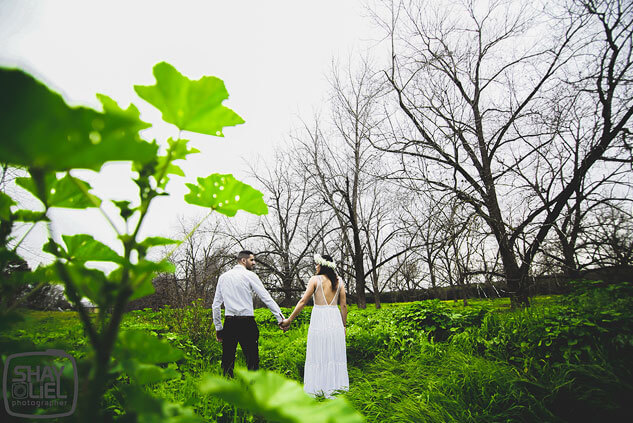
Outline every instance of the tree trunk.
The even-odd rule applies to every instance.
[[[499,250],[502,261],[506,282],[507,290],[509,294],[512,309],[524,308],[529,306],[527,273],[527,267],[521,268],[518,266],[515,255],[503,228],[499,225],[491,224],[491,228],[497,240],[499,246]],[[494,215],[492,222],[501,222],[499,213],[499,219],[494,219]]]
[[[378,277],[375,271],[374,271],[372,275],[372,285],[374,292],[374,300],[376,310],[381,308],[380,293],[379,287],[378,284]],[[375,265],[374,263],[374,267],[375,269]]]
[[[527,289],[528,285],[527,280],[527,275],[523,275],[516,264],[510,263],[507,267],[504,259],[504,272],[506,276],[508,291],[510,295],[511,308],[514,309],[529,307],[530,304]],[[514,261],[514,257],[512,257],[512,261]],[[503,258],[504,254],[502,254],[502,260]]]
[[[282,280],[283,287],[282,288],[284,294],[284,298],[280,306],[287,307],[292,307],[294,302],[292,295],[293,295],[292,286],[293,278],[291,274],[290,276],[286,277]]]

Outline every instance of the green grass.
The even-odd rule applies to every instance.
[[[478,422],[503,421],[548,421],[552,414],[522,385],[524,378],[512,367],[501,363],[462,353],[454,348],[428,343],[401,361],[382,356],[361,372],[353,372],[349,397],[370,422]]]
[[[365,309],[349,306],[347,346],[350,392],[344,395],[371,422],[529,422],[625,421],[633,414],[633,290],[629,283],[615,286],[590,285],[580,287],[568,297],[547,296],[534,298],[530,309],[510,311],[508,299],[470,300],[466,308],[461,301],[427,301],[384,305],[378,311],[372,303]],[[193,307],[186,310],[146,311],[127,313],[121,329],[142,329],[155,332],[186,353],[178,365],[183,377],[148,386],[154,395],[192,407],[208,421],[262,421],[218,399],[200,394],[197,386],[205,374],[220,374],[221,345],[214,340],[210,310]],[[260,329],[260,366],[302,382],[307,330],[311,310],[307,307],[288,333],[280,331],[267,309],[255,310]],[[29,338],[42,348],[54,346],[83,357],[89,350],[75,312],[31,312],[5,336]],[[119,384],[106,397],[106,405],[117,412],[119,390]],[[235,367],[246,367],[239,348]]]

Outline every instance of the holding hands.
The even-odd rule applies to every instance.
[[[289,319],[285,319],[278,323],[279,328],[283,330],[285,332],[290,329],[291,320]]]

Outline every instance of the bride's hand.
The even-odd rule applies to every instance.
[[[279,328],[283,330],[285,332],[289,329],[290,325],[290,321],[287,319],[285,319],[278,323]]]

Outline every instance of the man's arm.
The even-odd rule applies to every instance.
[[[221,318],[221,306],[223,302],[221,277],[217,284],[212,307],[213,320],[216,330],[216,339],[221,342],[221,332],[223,329]]]
[[[252,288],[255,293],[264,303],[268,307],[279,323],[284,319],[284,317],[279,306],[273,299],[269,292],[265,288],[259,277],[253,272],[249,271],[249,281]]]

